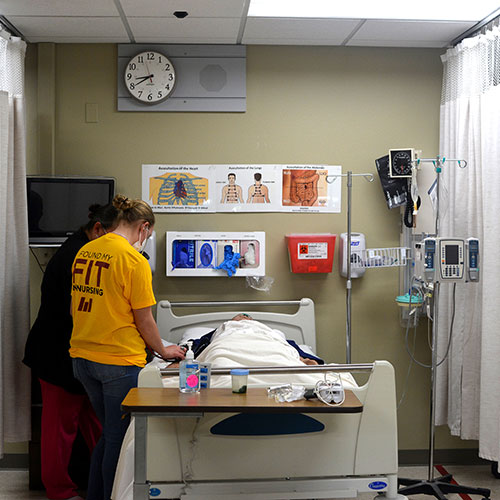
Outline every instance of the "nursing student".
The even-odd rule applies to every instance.
[[[79,499],[76,485],[68,473],[68,468],[74,443],[79,429],[91,453],[101,434],[101,426],[90,403],[89,399],[82,385],[73,375],[72,362],[68,351],[73,324],[70,311],[73,260],[80,248],[90,241],[98,238],[114,228],[118,212],[112,205],[92,205],[89,209],[89,221],[65,241],[50,260],[45,271],[41,287],[41,303],[37,317],[31,329],[27,340],[23,362],[32,369],[33,373],[40,381],[42,399],[41,436],[41,475],[48,499],[54,500]]]
[[[76,378],[82,382],[103,428],[103,433],[92,455],[87,500],[109,500],[121,446],[130,419],[129,415],[122,412],[120,405],[130,389],[136,387],[139,372],[146,362],[146,345],[165,359],[184,359],[184,349],[176,345],[164,347],[151,308],[156,303],[152,287],[152,276],[149,264],[141,252],[152,232],[155,220],[151,207],[142,200],[133,200],[118,194],[112,202],[118,213],[118,225],[113,231],[81,248],[73,262],[72,305],[73,325],[70,353]]]

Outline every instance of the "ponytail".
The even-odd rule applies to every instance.
[[[111,204],[104,205],[94,204],[89,207],[89,212],[88,216],[89,220],[82,228],[84,230],[90,231],[98,221],[104,229],[108,229],[112,227],[117,221],[119,213],[117,209]]]
[[[118,193],[111,202],[118,212],[118,220],[133,224],[138,221],[146,221],[152,226],[155,224],[155,218],[152,209],[147,203],[140,199],[131,199]]]

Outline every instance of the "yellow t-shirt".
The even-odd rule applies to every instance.
[[[147,260],[120,235],[110,233],[84,245],[79,251],[75,258],[72,269],[72,304],[73,328],[69,351],[72,358],[82,358],[103,364],[144,366],[146,361],[145,344],[135,324],[133,310],[151,306],[156,303],[152,287],[152,273]]]

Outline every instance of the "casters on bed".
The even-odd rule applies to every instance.
[[[449,493],[480,495],[484,497],[483,500],[489,500],[490,494],[491,493],[489,489],[474,487],[470,487],[457,484],[452,484],[453,478],[451,474],[449,474],[430,480],[408,479],[402,478],[398,478],[399,484],[404,486],[398,490],[398,493],[406,495],[424,494],[433,496],[439,500],[447,500],[446,494]]]

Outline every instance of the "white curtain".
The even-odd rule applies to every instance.
[[[498,261],[500,245],[500,30],[497,26],[484,35],[465,40],[442,57],[444,68],[440,132],[440,151],[445,158],[465,159],[468,163],[466,168],[460,168],[454,163],[445,163],[442,178],[448,193],[448,202],[441,212],[442,217],[441,236],[480,237],[481,261],[480,283],[474,284],[458,284],[454,301],[452,284],[441,285],[438,341],[438,359],[442,359],[446,351],[450,330],[453,330],[450,357],[437,370],[437,386],[436,425],[447,424],[453,434],[462,438],[479,440],[479,455],[484,459],[500,461],[500,393],[497,388],[500,381],[500,268]],[[455,315],[452,329],[453,304],[455,304]]]
[[[29,284],[28,267],[29,263],[26,194],[25,138],[24,99],[23,91],[24,83],[24,61],[26,45],[21,39],[5,36],[5,32],[0,32],[0,39],[0,456],[2,456],[5,442],[26,441],[30,439],[30,378],[29,371],[21,362],[29,326]]]

